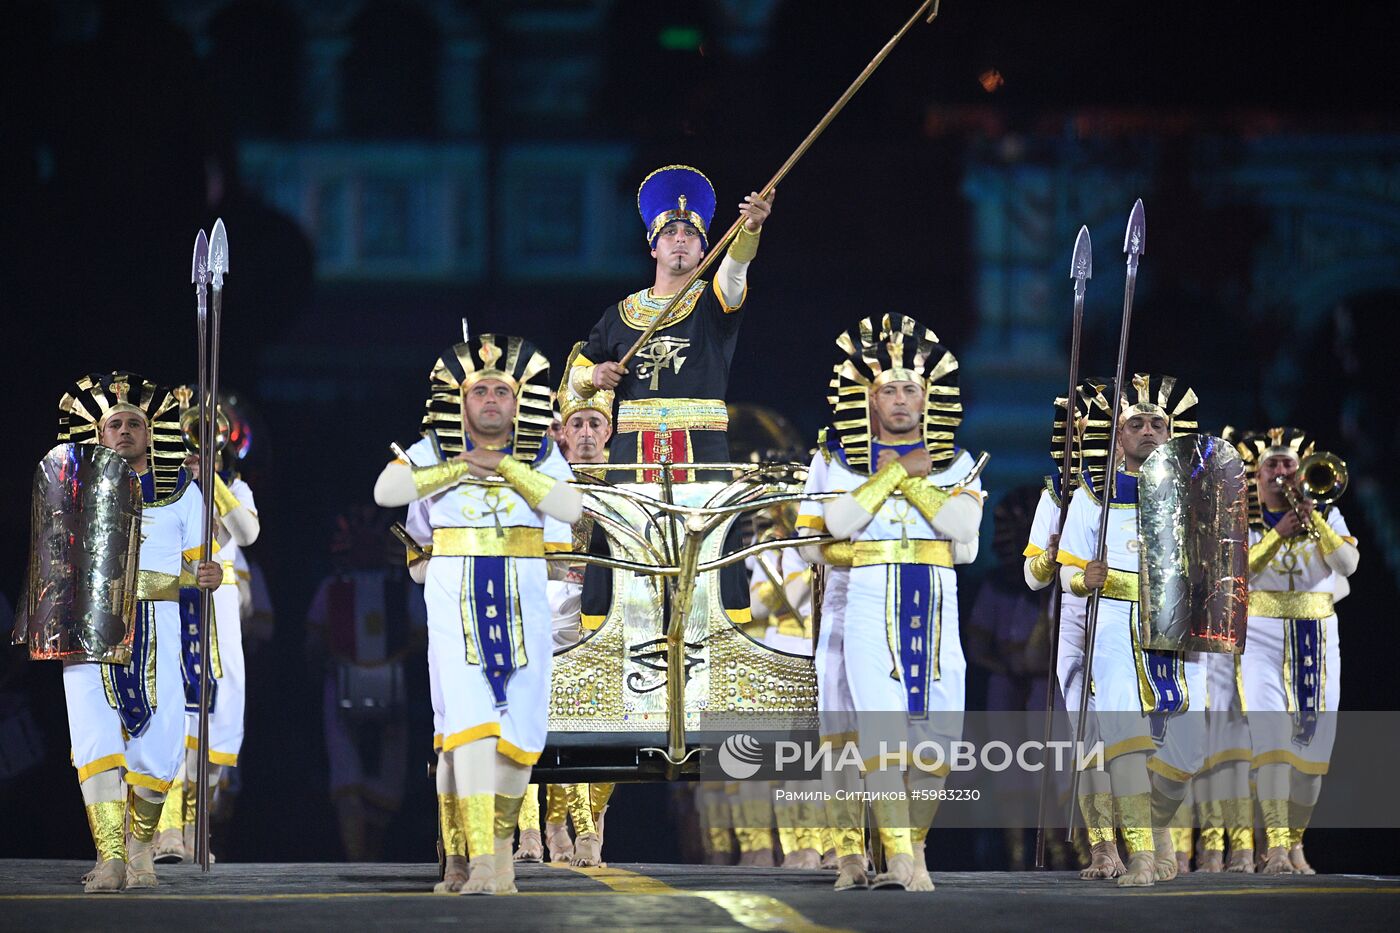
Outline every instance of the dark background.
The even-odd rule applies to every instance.
[[[338,858],[320,735],[320,672],[305,660],[304,608],[322,574],[333,515],[368,496],[390,441],[414,438],[428,365],[469,316],[473,329],[528,334],[557,362],[609,303],[651,281],[633,203],[637,180],[669,161],[702,166],[720,193],[714,229],[727,227],[740,194],[761,185],[915,4],[763,2],[764,21],[734,42],[734,3],[303,3],[304,14],[271,0],[212,3],[201,19],[180,3],[13,3],[0,11],[0,266],[6,423],[0,589],[13,603],[23,575],[31,466],[52,443],[57,398],[79,373],[123,368],[173,383],[195,378],[193,307],[186,273],[194,231],[224,217],[230,240],[223,374],[256,405],[260,430],[246,468],[266,529],[252,553],[267,575],[278,617],[275,638],[250,656],[248,722],[236,822],[220,829],[219,855],[239,861]],[[811,435],[827,418],[823,398],[833,336],[860,316],[898,309],[927,321],[963,359],[969,414],[1043,408],[1062,380],[1070,293],[1065,272],[1078,218],[1038,231],[1055,257],[1029,270],[1049,283],[1054,319],[985,314],[989,269],[1004,274],[986,231],[1013,239],[1074,210],[1004,211],[990,224],[985,176],[1009,188],[1027,166],[1049,174],[1045,203],[1088,204],[1100,177],[1131,178],[1136,188],[1100,211],[1084,367],[1111,372],[1118,328],[1119,234],[1135,195],[1147,202],[1149,231],[1129,366],[1178,374],[1202,396],[1202,427],[1303,423],[1352,464],[1358,498],[1342,502],[1365,555],[1341,614],[1346,621],[1346,708],[1395,709],[1396,505],[1390,464],[1400,442],[1389,337],[1400,291],[1400,149],[1390,50],[1400,14],[1393,4],[1178,3],[1167,6],[948,0],[937,23],[917,26],[784,184],[756,266],[729,398],[774,406]],[[470,145],[487,156],[476,271],[427,274],[331,264],[318,230],[280,205],[263,159],[256,181],[246,167],[262,144],[288,162],[348,150],[365,164]],[[69,762],[58,665],[29,664],[11,648],[0,671],[0,694],[29,708],[42,734],[44,761],[0,783],[0,856],[86,857],[90,849]],[[557,152],[612,143],[626,152],[603,221],[552,226],[564,202],[547,189],[510,187],[496,167],[521,145]],[[673,858],[676,840],[644,829],[668,804],[664,787],[622,787],[608,827],[611,859]],[[1329,871],[1400,871],[1393,831],[1309,833],[1312,863]],[[448,63],[439,22],[460,18],[479,49],[472,121],[445,120],[436,77]],[[1367,249],[1376,263],[1322,313],[1270,286],[1296,252],[1345,279],[1349,255]],[[606,241],[608,260],[582,276],[514,265],[514,229],[533,240]],[[432,794],[417,751],[389,857],[432,857]],[[1046,426],[999,432],[984,419],[974,436],[1003,461],[1000,486],[1036,479]],[[339,117],[322,126],[305,103],[307,60],[325,38],[341,41]],[[591,64],[572,103],[547,89],[529,98],[523,71],[581,57]],[[938,867],[996,867],[996,856],[969,834],[947,833]],[[1274,185],[1345,219],[1312,228],[1268,199]],[[1263,177],[1213,172],[1277,142],[1281,152]],[[417,737],[429,735],[424,672],[415,670]],[[963,597],[995,560],[986,546]],[[1335,194],[1353,151],[1358,182]],[[1006,83],[990,92],[979,78],[994,68]],[[558,22],[585,21],[574,38]]]

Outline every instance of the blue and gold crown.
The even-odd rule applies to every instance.
[[[651,172],[643,181],[638,189],[637,202],[641,217],[648,230],[647,237],[649,246],[653,248],[661,231],[667,224],[679,220],[694,226],[700,233],[705,249],[709,249],[707,230],[716,206],[716,194],[709,180],[695,168],[682,165],[668,165]]]

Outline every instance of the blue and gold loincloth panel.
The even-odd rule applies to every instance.
[[[109,705],[118,712],[122,725],[128,736],[137,737],[144,733],[149,724],[157,704],[156,675],[156,649],[155,602],[141,599],[138,605],[133,637],[131,659],[127,665],[102,664],[103,685]]]
[[[1168,720],[1174,715],[1185,711],[1189,705],[1185,663],[1185,653],[1141,648],[1138,633],[1138,605],[1131,602],[1129,623],[1138,677],[1141,710],[1149,716],[1152,740],[1159,746],[1165,741]]]
[[[505,710],[507,703],[507,685],[512,675],[528,663],[518,593],[518,584],[514,563],[509,557],[465,557],[461,597],[467,664],[479,666],[492,692],[494,705],[497,710]]]
[[[908,713],[911,719],[926,719],[929,713],[928,700],[930,685],[940,678],[939,661],[940,656],[942,588],[936,567],[922,564],[891,564],[887,566],[886,587],[887,642],[895,662],[890,677],[903,683]]]
[[[200,649],[199,618],[201,602],[200,591],[197,587],[182,587],[180,588],[179,607],[181,626],[181,641],[182,675],[185,693],[185,707],[187,712],[198,713],[200,708]],[[218,690],[218,680],[222,675],[217,646],[217,622],[210,632],[212,667],[210,686],[209,711],[214,711]]]
[[[1325,654],[1321,620],[1313,619],[1284,619],[1284,660],[1283,683],[1288,711],[1293,714],[1293,743],[1300,746],[1308,746],[1316,732],[1319,713],[1324,705],[1323,688],[1325,681]]]

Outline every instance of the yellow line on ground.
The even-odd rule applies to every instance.
[[[1328,894],[1332,895],[1345,894],[1379,894],[1400,895],[1400,886],[1390,887],[1364,887],[1342,888],[1316,887],[1292,887],[1285,884],[1275,887],[1244,888],[1220,890],[1187,890],[1165,891],[1136,889],[1130,893],[1146,896],[1223,896],[1269,894]]]
[[[771,896],[737,891],[712,891],[680,889],[643,874],[615,868],[578,868],[562,866],[601,882],[613,890],[622,893],[685,896],[707,900],[726,911],[734,921],[749,929],[760,931],[789,931],[793,933],[852,933],[847,930],[820,925],[812,922],[791,906]]]

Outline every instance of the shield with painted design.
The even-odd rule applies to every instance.
[[[1172,439],[1149,455],[1139,474],[1138,530],[1140,545],[1140,640],[1144,648],[1241,654],[1245,646],[1247,609],[1248,510],[1244,464],[1232,444],[1216,436],[1189,434]]]
[[[28,645],[31,660],[76,657],[87,661],[129,664],[136,616],[142,501],[140,482],[134,471],[112,450],[93,444],[63,443],[49,450],[36,469],[33,486],[30,558],[25,593],[16,616],[13,643]]]

